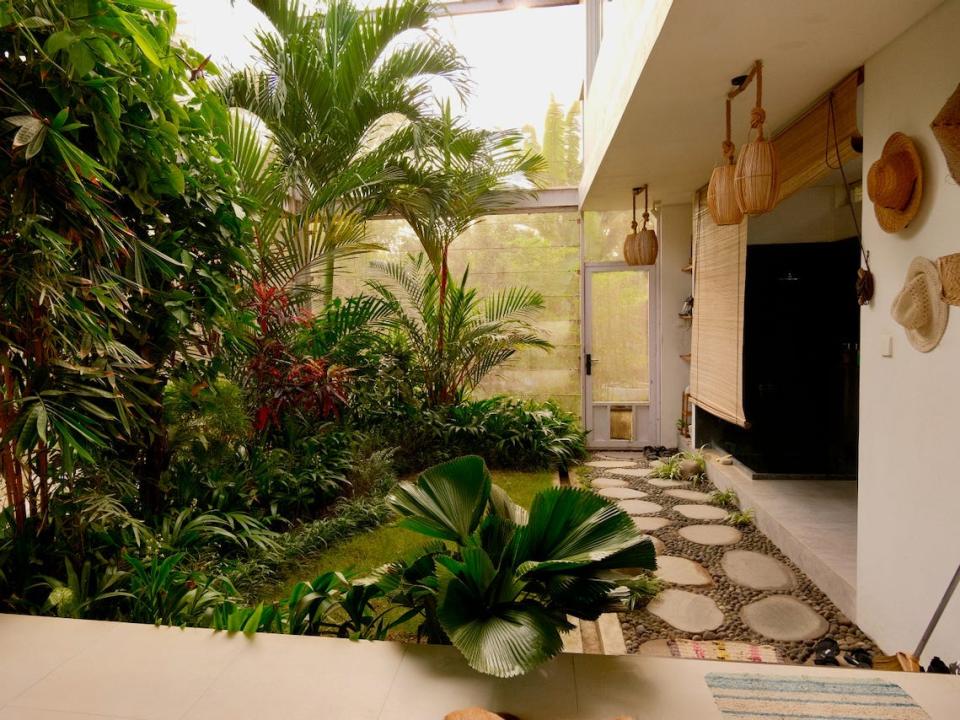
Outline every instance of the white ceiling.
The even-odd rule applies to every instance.
[[[593,177],[583,179],[581,205],[590,211],[629,208],[632,187],[649,182],[652,202],[688,202],[693,191],[705,183],[719,157],[724,131],[724,100],[733,76],[747,72],[755,58],[764,61],[763,103],[766,110],[768,135],[787,124],[827,90],[939,4],[942,0],[674,0],[661,32]],[[738,147],[745,141],[755,90],[753,85],[734,101],[733,139]]]

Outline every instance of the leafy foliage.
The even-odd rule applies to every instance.
[[[451,281],[443,292],[437,275],[422,254],[400,262],[379,262],[374,264],[392,283],[369,281],[369,287],[387,307],[387,323],[400,337],[412,356],[412,371],[418,374],[413,380],[424,388],[428,405],[434,407],[460,400],[496,367],[503,364],[522,348],[549,349],[551,345],[537,335],[528,319],[544,306],[541,295],[525,288],[512,288],[483,299],[468,284],[468,271],[457,281]]]

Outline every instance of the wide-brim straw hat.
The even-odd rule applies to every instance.
[[[885,143],[881,156],[870,168],[867,179],[868,196],[873,201],[876,218],[882,229],[889,233],[898,232],[906,228],[918,212],[923,192],[923,170],[920,156],[911,138],[897,131]]]
[[[891,309],[891,314],[894,320],[905,328],[907,339],[914,348],[922,352],[928,352],[937,346],[944,334],[948,319],[949,307],[942,297],[942,287],[937,267],[928,258],[916,257],[910,264],[903,287],[893,301]]]

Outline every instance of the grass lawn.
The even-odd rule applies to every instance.
[[[274,600],[287,594],[298,581],[311,580],[323,572],[332,569],[353,569],[362,573],[382,565],[408,553],[413,552],[427,543],[430,539],[411,531],[388,524],[336,544],[304,560],[304,564],[276,588]],[[504,489],[515,502],[528,509],[536,493],[551,486],[555,473],[551,471],[525,472],[504,471],[492,471],[493,481]]]

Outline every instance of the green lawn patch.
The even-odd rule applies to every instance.
[[[287,595],[296,583],[303,580],[311,580],[323,572],[332,569],[346,570],[351,569],[363,573],[418,549],[425,544],[426,539],[422,536],[389,523],[352,537],[308,557],[284,580],[276,586],[271,599],[275,599]],[[528,509],[536,493],[550,487],[555,475],[554,471],[521,472],[515,471],[492,471],[494,482],[502,487],[515,502]]]

